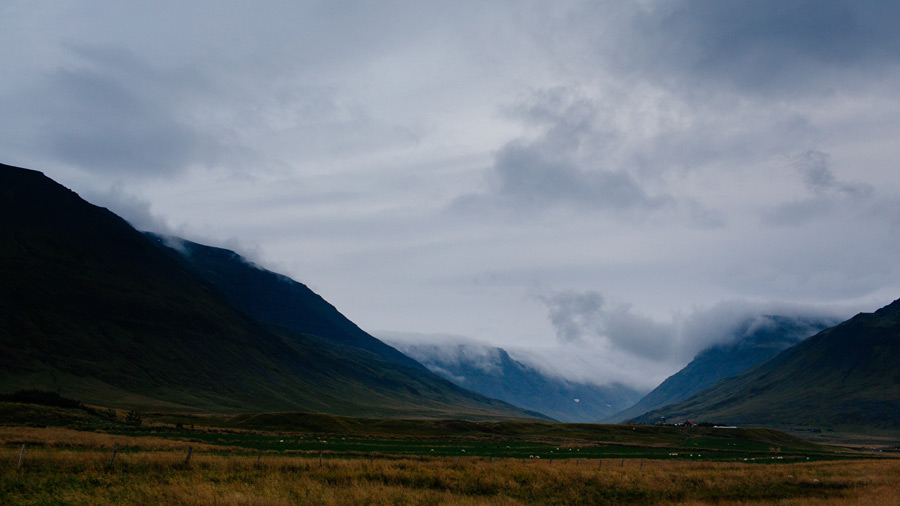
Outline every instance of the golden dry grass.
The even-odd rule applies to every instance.
[[[70,450],[44,448],[27,449],[23,467],[17,470],[18,449],[6,447],[0,452],[0,504],[21,505],[63,504],[82,505],[258,505],[321,504],[325,505],[388,504],[676,504],[699,505],[722,504],[757,505],[900,505],[900,460],[870,460],[769,465],[734,463],[645,462],[642,469],[638,461],[606,461],[601,469],[596,461],[543,461],[464,459],[457,465],[455,459],[414,460],[324,459],[292,456],[264,455],[257,466],[257,456],[194,454],[189,467],[184,465],[184,451],[121,451],[111,469],[107,468],[110,451]]]
[[[102,432],[93,432],[54,427],[44,428],[0,426],[0,447],[25,445],[29,447],[98,449],[103,448],[112,448],[117,443],[122,450],[177,451],[186,451],[189,446],[201,451],[226,451],[231,448],[200,443],[173,440],[150,436],[133,437],[113,435]]]

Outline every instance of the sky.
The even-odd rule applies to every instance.
[[[427,1],[55,1],[1,1],[0,162],[40,170],[94,203],[109,208],[138,227],[236,250],[253,261],[305,283],[374,335],[433,341],[460,339],[529,351],[562,376],[649,388],[680,368],[736,318],[764,312],[847,316],[884,306],[900,296],[900,88],[900,3],[884,0],[676,0],[435,2]]]

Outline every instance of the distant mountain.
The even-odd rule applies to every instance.
[[[773,315],[763,315],[746,319],[737,325],[726,343],[711,346],[698,353],[688,365],[667,379],[633,406],[610,417],[609,422],[624,422],[655,409],[684,400],[725,378],[732,377],[770,359],[780,352],[824,329],[836,324],[837,320],[824,317],[793,317]]]
[[[244,411],[305,411],[357,416],[405,416],[487,418],[527,418],[533,414],[461,388],[355,333],[344,318],[324,311],[324,300],[310,303],[321,310],[306,334],[291,330],[291,322],[254,320],[254,311],[235,309],[230,297],[197,273],[197,267],[165,249],[109,211],[92,205],[39,172],[0,165],[0,308],[0,394],[22,389],[51,390],[86,402],[121,407],[177,411],[239,412]],[[342,327],[344,334],[330,331]]]
[[[670,420],[687,419],[746,425],[763,425],[773,427],[800,427],[871,431],[882,430],[900,431],[900,343],[900,299],[874,313],[862,313],[845,322],[826,330],[782,352],[770,360],[736,377],[724,380],[686,400],[643,415],[638,421],[651,422],[664,415]]]
[[[394,346],[423,364],[434,372],[464,387],[527,409],[537,411],[563,422],[595,422],[612,414],[640,398],[640,393],[621,384],[601,386],[569,381],[542,373],[534,367],[512,358],[504,349],[470,343],[462,344],[418,344],[393,342]]]

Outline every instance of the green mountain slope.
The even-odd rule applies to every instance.
[[[793,317],[773,315],[764,315],[742,321],[734,330],[730,342],[712,346],[698,353],[690,363],[681,370],[667,379],[633,406],[610,417],[609,421],[620,422],[627,421],[655,409],[685,400],[725,378],[736,376],[765,361],[802,340],[839,322],[828,318]]]
[[[257,321],[231,306],[228,299],[184,264],[110,211],[92,205],[38,172],[0,165],[0,336],[0,394],[26,388],[48,389],[88,402],[145,409],[196,410],[222,412],[293,410],[358,416],[529,417],[522,410],[462,389],[416,366],[408,366],[321,336],[302,335]]]
[[[900,359],[900,299],[874,313],[862,313],[845,322],[824,331],[786,350],[767,362],[739,376],[724,380],[683,402],[668,406],[640,417],[638,421],[651,422],[664,415],[671,420],[681,419],[704,420],[745,425],[763,425],[775,427],[796,427],[833,428],[845,430],[900,430],[900,368],[896,367]]]

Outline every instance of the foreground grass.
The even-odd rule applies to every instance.
[[[120,451],[112,467],[107,467],[111,452],[81,449],[29,448],[20,469],[17,465],[19,451],[7,447],[0,451],[0,505],[257,505],[320,504],[326,505],[387,504],[724,504],[835,505],[839,504],[900,505],[900,460],[870,460],[761,465],[757,464],[675,461],[606,460],[559,461],[479,458],[385,459],[326,459],[266,454],[262,456],[196,453],[185,466],[186,453],[169,449],[162,451]]]

